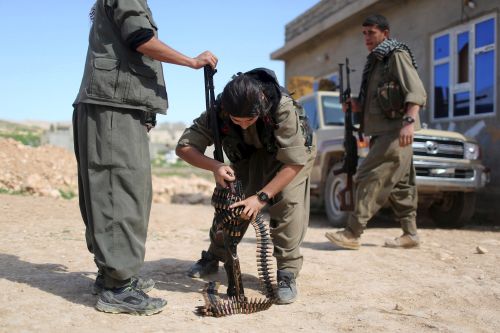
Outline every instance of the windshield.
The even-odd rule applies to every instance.
[[[344,126],[344,114],[340,105],[338,96],[322,96],[321,100],[322,102],[323,116],[325,125],[339,125]]]
[[[302,105],[305,110],[307,116],[310,124],[311,128],[315,130],[319,127],[317,116],[317,113],[316,100],[313,96],[313,98],[309,98],[302,101],[301,102]]]

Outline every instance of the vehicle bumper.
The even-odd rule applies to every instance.
[[[450,162],[446,163],[414,159],[414,164],[417,176],[416,176],[418,191],[422,193],[427,193],[449,191],[454,191],[467,192],[476,191],[486,186],[490,179],[490,175],[489,170],[479,163],[466,163]]]

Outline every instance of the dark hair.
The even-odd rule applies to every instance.
[[[364,21],[362,25],[363,27],[370,26],[377,26],[380,30],[384,31],[385,30],[390,30],[389,22],[388,22],[387,18],[382,15],[378,14],[375,14],[368,16]]]
[[[244,74],[238,73],[225,87],[222,94],[221,101],[222,108],[232,116],[237,117],[251,117],[260,116],[269,111],[270,105],[265,97],[261,83],[256,79]]]

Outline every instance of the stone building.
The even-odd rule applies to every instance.
[[[338,81],[338,65],[348,57],[352,68],[356,70],[351,76],[353,93],[357,94],[367,53],[361,32],[362,21],[370,14],[378,13],[387,17],[391,26],[391,37],[407,43],[413,51],[419,67],[418,71],[428,93],[428,102],[421,114],[424,122],[431,128],[453,130],[475,138],[481,144],[483,164],[491,168],[491,182],[482,192],[478,202],[491,213],[500,213],[500,148],[500,103],[498,98],[499,62],[498,41],[500,0],[323,0],[286,25],[285,44],[271,54],[271,59],[285,61],[285,80],[288,84],[298,78],[313,77],[316,83],[323,77]]]

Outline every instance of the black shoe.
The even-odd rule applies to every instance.
[[[277,273],[278,279],[277,300],[277,304],[288,304],[292,303],[296,300],[297,296],[297,289],[294,274],[290,272],[283,270],[278,270]]]
[[[147,294],[136,288],[130,283],[128,286],[117,289],[105,289],[101,292],[95,307],[97,310],[108,313],[123,313],[137,315],[152,315],[161,312],[167,304],[166,300],[159,298],[153,298],[148,296]]]
[[[132,277],[130,282],[132,286],[146,293],[150,291],[154,288],[155,284],[154,280],[150,279],[145,280],[141,278],[137,277],[133,276],[135,277]],[[92,291],[91,291],[93,295],[98,295],[104,288],[104,276],[102,273],[98,272],[96,279],[92,287]]]
[[[219,267],[219,260],[211,253],[206,251],[202,251],[201,259],[199,260],[193,265],[190,268],[187,272],[188,277],[198,278],[203,277],[207,275],[212,274],[217,272]]]

